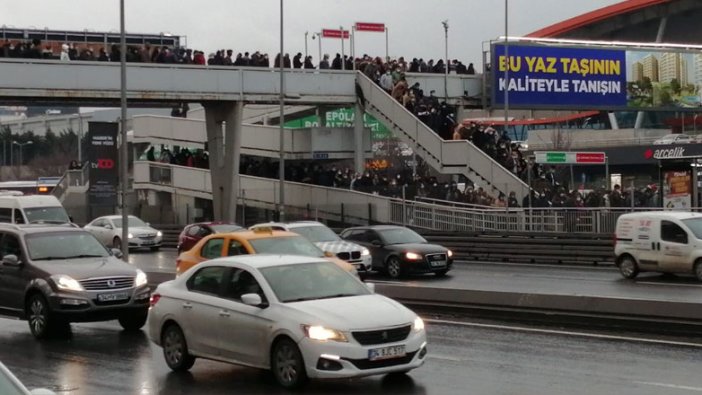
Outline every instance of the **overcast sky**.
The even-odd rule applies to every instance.
[[[305,51],[304,33],[308,30],[308,49],[317,64],[318,40],[312,40],[312,33],[323,28],[349,27],[355,22],[384,22],[389,30],[390,56],[439,58],[444,56],[444,33],[441,21],[449,19],[449,57],[475,63],[479,67],[483,42],[496,38],[504,33],[504,0],[285,0],[285,51],[292,54]],[[279,49],[279,0],[126,0],[126,27],[129,32],[148,33],[168,32],[186,37],[189,47],[211,52],[219,48],[232,49],[236,52],[261,50],[273,56]],[[10,27],[26,28],[30,27],[69,30],[119,31],[119,0],[0,0],[0,24]],[[615,3],[620,0],[510,0],[510,35],[523,35],[568,18]],[[361,33],[356,38],[356,54],[385,55],[385,35],[377,33]],[[325,39],[322,43],[322,52],[333,54],[342,50],[340,40]]]

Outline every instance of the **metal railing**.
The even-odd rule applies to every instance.
[[[412,201],[391,201],[391,222],[426,229],[445,231],[490,232],[588,233],[593,234],[609,234],[614,233],[617,220],[622,214],[638,211],[660,211],[661,208],[571,208],[527,209],[495,209],[491,210],[450,207],[427,203]],[[701,209],[692,209],[697,212]]]
[[[68,190],[73,187],[84,187],[88,185],[89,181],[89,163],[85,163],[81,169],[73,170],[67,170],[63,175],[52,191],[52,193],[59,201],[63,201]]]

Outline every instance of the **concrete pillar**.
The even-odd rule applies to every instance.
[[[365,169],[364,152],[363,142],[364,124],[363,119],[364,115],[364,111],[361,105],[357,102],[354,107],[355,112],[354,117],[354,167],[356,172],[363,173]]]
[[[236,221],[236,206],[239,190],[239,167],[241,148],[241,140],[243,113],[243,102],[221,102],[204,104],[208,144],[213,201],[213,208],[215,220]]]

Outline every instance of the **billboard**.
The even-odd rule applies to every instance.
[[[355,113],[353,108],[341,108],[335,110],[326,112],[325,116],[326,120],[325,124],[327,127],[346,128],[350,128],[354,126]],[[380,140],[394,137],[392,133],[389,129],[370,114],[364,112],[364,127],[371,129],[371,140]],[[301,128],[318,127],[320,124],[319,117],[315,115],[309,116],[286,122],[284,127],[293,128]]]
[[[683,171],[667,171],[663,172],[664,181],[663,190],[663,207],[667,209],[688,209],[691,207],[692,187],[692,175],[690,170]]]
[[[594,109],[611,110],[666,110],[673,111],[702,109],[699,89],[702,84],[702,53],[695,53],[675,51],[652,51],[643,49],[599,47],[549,46],[534,44],[510,44],[506,52],[504,44],[494,43],[492,50],[493,102],[495,107],[504,107],[506,90],[510,108]],[[508,73],[509,81],[505,80]]]
[[[118,172],[118,151],[117,142],[118,124],[107,122],[89,122],[88,138],[89,140],[88,157],[89,163],[89,179],[88,202],[89,206],[117,206]]]

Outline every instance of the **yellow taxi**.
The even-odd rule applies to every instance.
[[[221,257],[252,254],[276,254],[297,255],[315,257],[325,257],[345,270],[359,276],[354,266],[343,260],[337,258],[332,254],[324,252],[307,239],[296,233],[285,231],[276,231],[266,228],[259,228],[255,230],[239,231],[228,233],[213,234],[202,239],[189,250],[181,253],[176,260],[176,275],[180,275],[193,266],[207,260]]]

